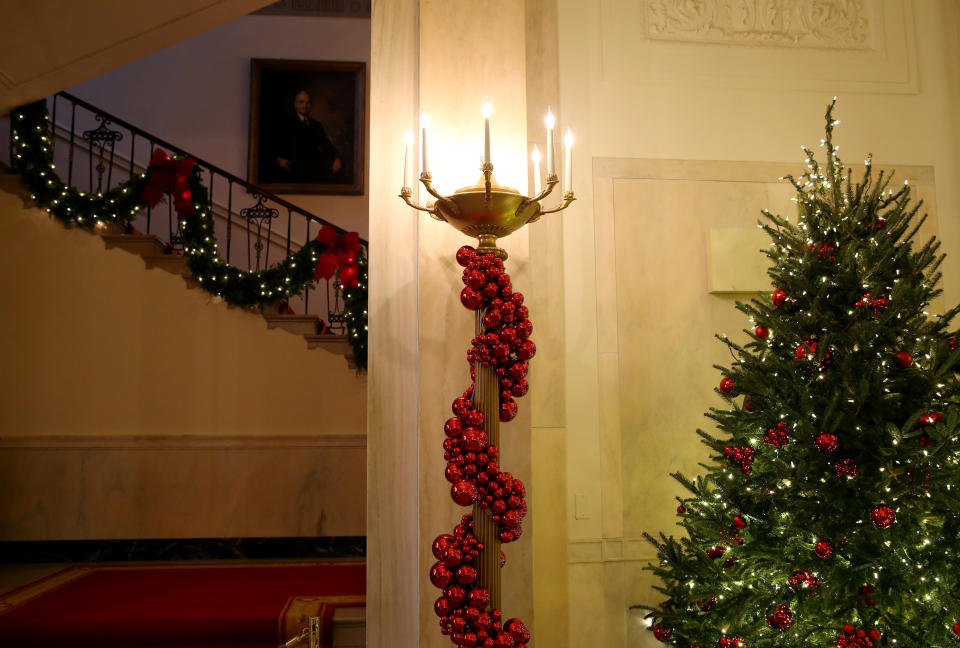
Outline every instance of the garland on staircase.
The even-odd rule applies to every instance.
[[[286,299],[312,285],[319,258],[333,245],[319,240],[311,241],[270,268],[256,272],[248,272],[232,266],[218,255],[211,205],[207,189],[202,183],[199,170],[190,158],[170,158],[158,150],[146,172],[106,191],[86,194],[64,184],[56,173],[49,125],[50,120],[44,100],[14,110],[11,127],[12,149],[12,165],[36,203],[64,223],[91,229],[99,222],[112,222],[124,226],[129,224],[148,202],[156,204],[157,187],[162,185],[161,194],[169,187],[177,210],[188,267],[204,289],[235,306],[248,307],[261,306]],[[356,255],[356,286],[343,286],[348,341],[352,346],[357,366],[365,370],[367,357],[367,261],[361,249]]]

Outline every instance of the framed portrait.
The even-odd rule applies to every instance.
[[[365,63],[260,59],[251,59],[251,98],[248,181],[273,193],[290,194],[362,194],[364,187],[364,167]]]

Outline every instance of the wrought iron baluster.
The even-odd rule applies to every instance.
[[[312,285],[308,284],[304,290],[304,314],[309,314],[309,296]],[[306,221],[306,234],[305,245],[311,241],[310,234],[311,219],[307,218]]]
[[[130,179],[133,179],[135,174],[135,148],[136,134],[135,132],[131,134],[130,164],[129,173]]]
[[[226,260],[229,265],[230,261],[231,243],[232,217],[232,193],[233,181],[229,179],[228,180],[227,230],[226,235]]]
[[[51,134],[50,148],[52,153],[55,153],[56,131],[56,125],[57,103],[58,95],[54,93],[52,100],[52,111],[50,132]],[[11,163],[13,159],[11,155]]]
[[[71,103],[71,120],[69,144],[70,149],[69,152],[67,185],[72,187],[72,177],[74,157],[75,147],[74,143],[75,139],[76,103]]]
[[[270,249],[272,246],[272,225],[273,219],[279,215],[279,210],[274,209],[275,216],[270,218],[267,222],[268,228],[266,239],[266,252],[264,260],[264,270],[269,266],[269,259]]]
[[[171,252],[175,235],[173,227],[173,199],[172,190],[168,188],[167,190],[168,206],[168,241],[164,249],[164,253],[167,254]]]
[[[110,175],[108,175],[107,186],[109,187],[112,171],[115,143],[122,140],[124,135],[120,132],[109,128],[110,121],[100,114],[95,114],[95,118],[100,124],[97,128],[83,132],[82,136],[88,143],[88,166],[90,170],[90,193],[94,192],[92,176],[94,151],[96,149],[98,162],[96,167],[98,178],[96,192],[103,189],[103,175],[106,168],[104,161],[104,155],[106,147],[110,147]]]
[[[267,252],[264,263],[264,268],[267,265],[269,256],[270,230],[273,220],[279,216],[279,210],[269,207],[264,204],[265,195],[255,193],[254,196],[257,200],[256,204],[251,207],[241,209],[240,213],[242,218],[246,219],[247,223],[248,237],[248,258],[249,256],[249,235],[251,223],[256,220],[257,234],[257,239],[255,244],[256,254],[256,263],[255,268],[258,272],[260,268],[261,255],[264,248],[264,244],[262,240],[262,227],[265,220],[268,224],[267,243]]]
[[[292,208],[288,208],[288,214],[287,233],[286,252],[286,256],[290,256],[291,240],[291,235],[292,213]]]

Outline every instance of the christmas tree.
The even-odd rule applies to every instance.
[[[891,189],[891,176],[871,174],[870,159],[858,184],[842,165],[833,142],[833,103],[826,111],[825,164],[806,148],[808,172],[799,178],[786,177],[796,189],[797,219],[766,213],[761,226],[770,236],[772,295],[736,305],[750,319],[749,342],[742,346],[720,335],[735,357],[731,367],[716,367],[724,374],[717,391],[727,403],[706,413],[717,425],[716,435],[698,431],[714,458],[704,474],[694,479],[673,475],[689,492],[676,510],[687,537],[646,536],[657,548],[659,563],[647,567],[659,577],[666,600],[657,607],[645,606],[656,639],[685,648],[844,647],[893,646],[913,648],[960,646],[960,383],[960,351],[949,325],[960,306],[938,317],[925,311],[939,291],[939,242],[913,240],[923,220],[906,184]]]

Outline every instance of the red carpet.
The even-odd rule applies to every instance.
[[[329,648],[330,622],[335,607],[365,605],[365,563],[361,561],[303,561],[262,563],[199,563],[74,566],[0,597],[0,646],[13,648],[36,646],[69,646],[73,648],[195,648],[273,648],[299,633],[310,616],[325,616],[323,648]]]

